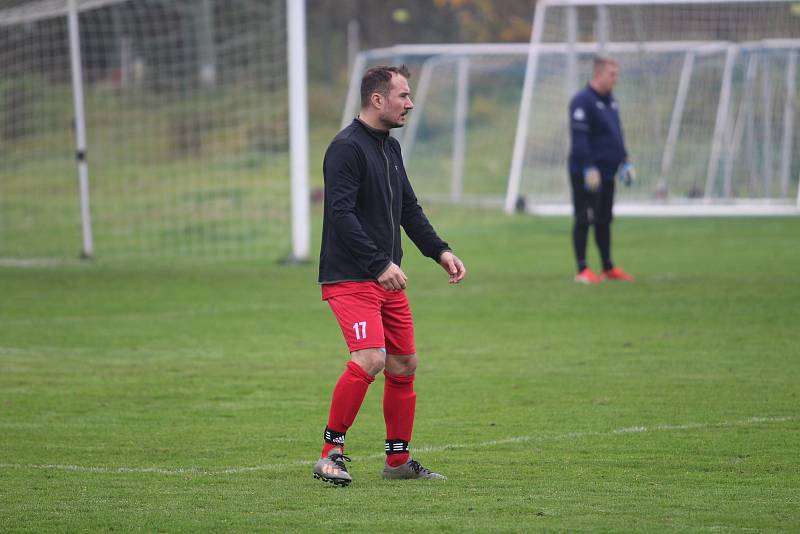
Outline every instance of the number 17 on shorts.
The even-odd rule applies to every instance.
[[[349,294],[329,298],[327,301],[337,319],[350,352],[370,348],[385,348],[384,333],[379,306],[370,304],[368,299],[357,298],[361,295]]]
[[[366,330],[367,322],[365,321],[362,321],[353,323],[353,330],[355,331],[355,335],[356,341],[359,341],[367,338]]]

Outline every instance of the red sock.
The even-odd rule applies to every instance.
[[[339,439],[324,440],[321,457],[327,456],[328,452],[335,447],[344,448],[344,435],[354,421],[366,394],[369,386],[375,379],[356,363],[352,360],[347,363],[346,368],[334,388],[326,435],[331,431],[336,434]]]
[[[408,445],[411,439],[415,412],[416,396],[413,386],[415,375],[394,375],[384,371],[385,382],[383,408],[387,432],[387,462],[391,467],[396,467],[407,462],[409,458]]]

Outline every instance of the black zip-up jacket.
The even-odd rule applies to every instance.
[[[325,185],[323,227],[318,280],[322,284],[349,281],[376,280],[389,266],[391,261],[400,266],[403,254],[400,235],[400,226],[424,255],[438,261],[441,253],[449,249],[448,244],[440,239],[429,222],[417,200],[404,168],[399,142],[386,132],[372,128],[355,118],[352,123],[336,135],[326,152],[323,167]]]

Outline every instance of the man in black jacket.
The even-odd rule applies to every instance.
[[[319,272],[323,300],[328,302],[342,329],[351,357],[334,390],[321,456],[314,468],[314,477],[339,485],[348,485],[352,480],[345,465],[344,446],[346,432],[353,423],[369,386],[380,371],[384,371],[385,381],[383,406],[387,432],[385,449],[387,457],[382,477],[389,479],[445,479],[410,458],[408,445],[412,434],[416,399],[413,384],[417,362],[412,318],[405,291],[407,278],[400,266],[402,254],[400,226],[424,255],[437,261],[449,275],[450,284],[458,284],[466,274],[463,263],[438,236],[419,205],[404,168],[399,143],[389,135],[390,129],[404,126],[409,111],[413,108],[408,81],[409,73],[405,66],[379,66],[368,70],[361,83],[361,110],[358,117],[334,138],[327,150],[323,166],[325,185],[324,217]]]

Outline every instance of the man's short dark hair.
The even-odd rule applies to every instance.
[[[376,66],[367,70],[362,79],[361,84],[361,104],[362,108],[367,106],[370,102],[371,95],[376,92],[384,96],[388,95],[392,77],[396,74],[408,79],[411,75],[405,64],[398,66]]]

